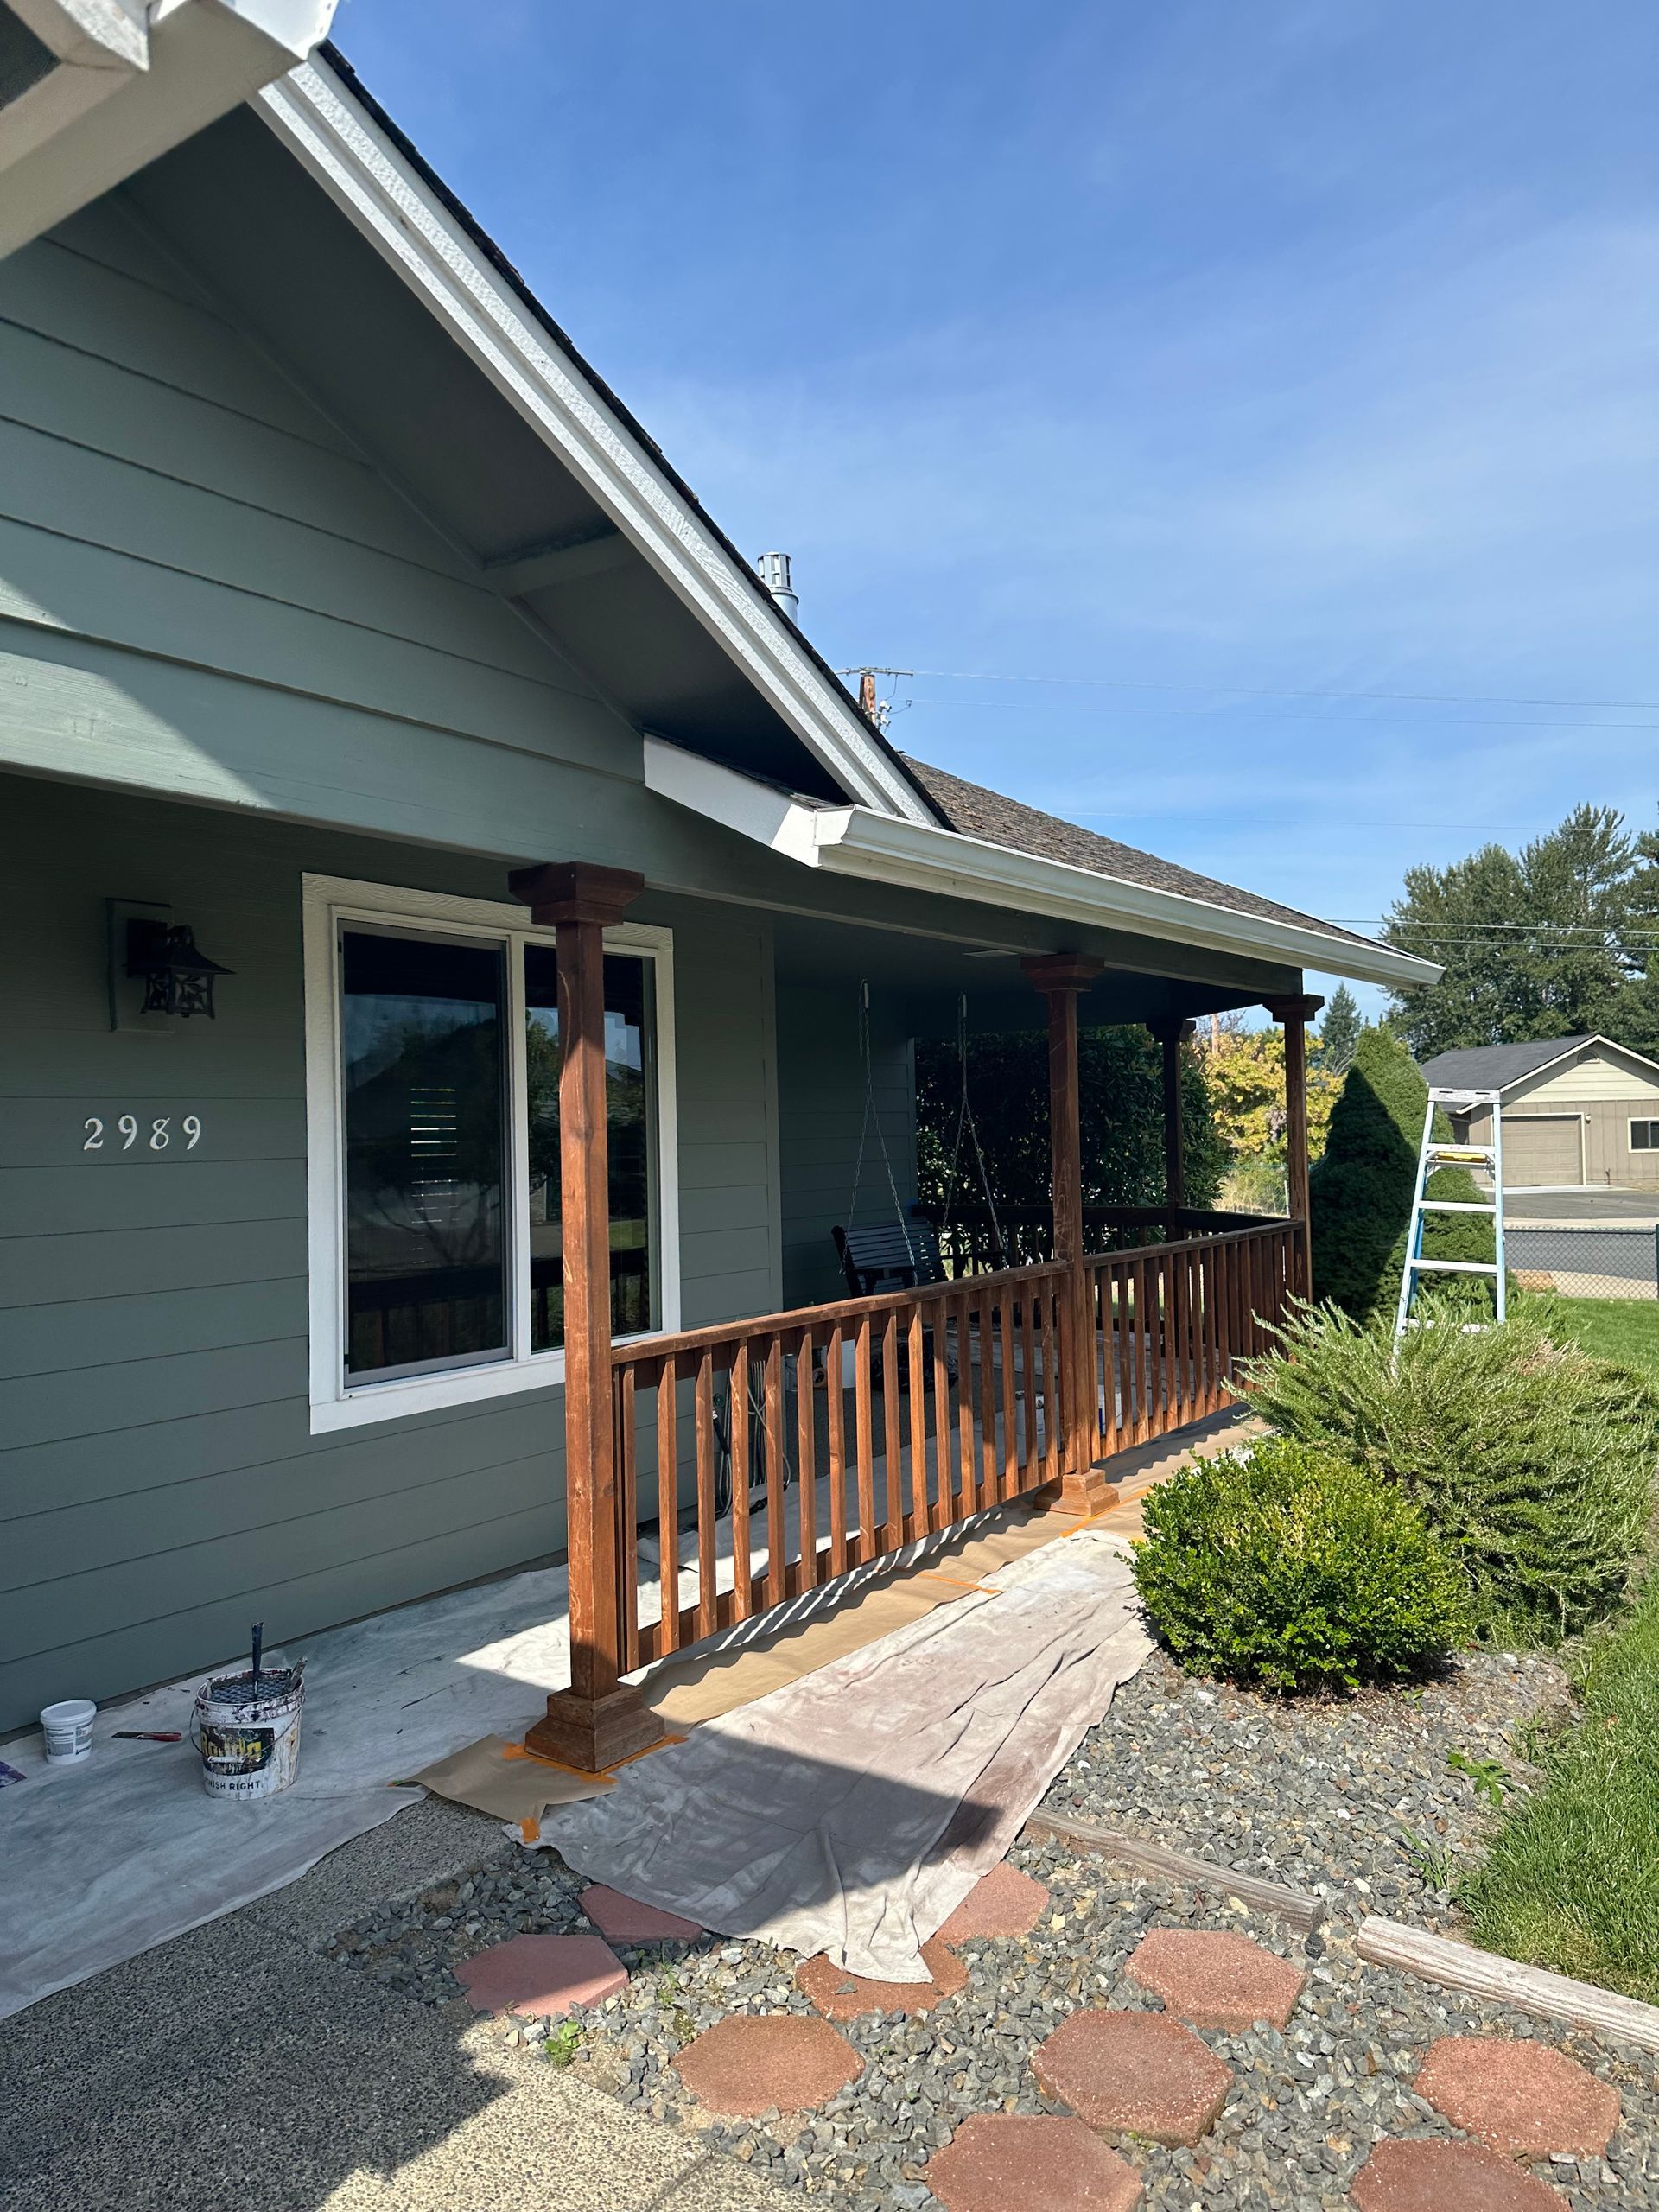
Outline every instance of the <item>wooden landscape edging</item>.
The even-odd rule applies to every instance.
[[[1177,1851],[1071,1816],[1039,1809],[1029,1818],[1022,1833],[1026,1840],[1052,1842],[1093,1855],[1116,1859],[1168,1875],[1192,1885],[1236,1897],[1301,1930],[1311,1933],[1322,1921],[1325,1909],[1322,1899],[1201,1858]]]
[[[1525,1965],[1433,1933],[1371,1916],[1363,1922],[1355,1942],[1359,1956],[1370,1962],[1408,1972],[1427,1981],[1563,2020],[1615,2039],[1659,2050],[1659,2007],[1545,1969]]]

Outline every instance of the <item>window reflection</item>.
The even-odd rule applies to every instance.
[[[650,963],[619,955],[604,959],[613,1331],[617,1336],[646,1331],[655,1324],[656,1291],[652,1260],[655,1211],[652,1039]],[[560,1056],[555,952],[549,947],[531,944],[525,949],[528,1063],[531,1306],[531,1350],[545,1351],[563,1342],[558,1096]]]
[[[507,1350],[506,1245],[504,1166],[505,948],[486,944],[443,942],[348,930],[342,934],[342,1057],[345,1095],[347,1312],[346,1366],[355,1379],[505,1356]]]

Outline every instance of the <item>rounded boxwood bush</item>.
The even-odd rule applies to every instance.
[[[1256,1441],[1236,1455],[1192,1463],[1149,1496],[1144,1510],[1146,1540],[1135,1548],[1135,1580],[1154,1631],[1185,1669],[1283,1691],[1356,1689],[1362,1681],[1413,1675],[1468,1639],[1471,1629],[1465,1581],[1452,1557],[1403,1494],[1332,1452],[1276,1437]]]

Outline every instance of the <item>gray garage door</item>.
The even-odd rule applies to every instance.
[[[1503,1116],[1503,1173],[1506,1186],[1579,1185],[1582,1179],[1581,1122],[1579,1115],[1529,1116],[1506,1114]]]

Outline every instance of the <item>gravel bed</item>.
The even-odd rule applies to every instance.
[[[1157,1926],[1232,1927],[1305,1965],[1310,1980],[1288,2029],[1204,2037],[1235,2069],[1235,2086],[1218,2126],[1194,2151],[1121,2145],[1143,2174],[1147,2212],[1237,2212],[1269,2207],[1300,2212],[1345,2204],[1351,2179],[1378,2136],[1454,2133],[1410,2088],[1429,2042],[1445,2033],[1517,2034],[1556,2044],[1621,2090],[1625,2116],[1605,2161],[1550,2162],[1537,2169],[1579,2212],[1659,2212],[1659,2064],[1653,2054],[1593,2039],[1522,2013],[1452,1995],[1357,1960],[1347,1929],[1334,1922],[1308,1940],[1210,1897],[1048,1846],[1016,1846],[1013,1859],[1050,1886],[1051,1908],[1028,1937],[965,1947],[969,1986],[919,2018],[874,2015],[842,2027],[867,2063],[861,2080],[817,2113],[735,2122],[715,2120],[683,2094],[671,2060],[694,2035],[730,2012],[810,2012],[793,1983],[793,1959],[760,1945],[708,1938],[698,1943],[620,1950],[632,1975],[627,1991],[581,2017],[560,2052],[590,2082],[841,2212],[925,2212],[925,2159],[971,2113],[1057,2110],[1037,2095],[1030,2054],[1070,2012],[1086,2005],[1157,2006],[1122,1971],[1141,1935]],[[508,1863],[368,1916],[334,1942],[344,1962],[435,2005],[457,1997],[451,1962],[521,1929],[577,1929],[580,1880],[545,1853],[517,1854]],[[548,2023],[523,2029],[523,2063],[538,2063]]]
[[[1507,1770],[1507,1797],[1535,1779],[1521,1747],[1529,1725],[1564,1714],[1570,1697],[1562,1671],[1548,1658],[1472,1652],[1457,1659],[1443,1678],[1412,1690],[1370,1691],[1348,1700],[1280,1700],[1185,1676],[1161,1651],[1154,1654],[1049,1789],[1046,1808],[1078,1815],[1363,1909],[1455,1933],[1452,1885],[1478,1859],[1497,1813],[1469,1775],[1447,1763],[1454,1751],[1475,1764],[1491,1759]]]

